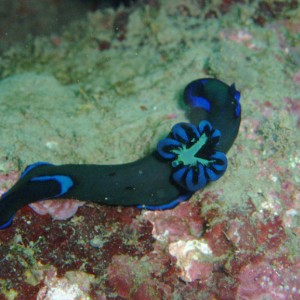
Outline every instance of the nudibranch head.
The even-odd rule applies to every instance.
[[[227,167],[227,159],[224,153],[216,151],[215,147],[219,142],[221,135],[220,131],[217,129],[213,129],[211,125],[208,121],[201,121],[198,126],[188,123],[179,123],[174,125],[168,137],[160,141],[157,146],[158,153],[163,158],[170,161],[173,168],[172,178],[176,183],[187,191],[193,192],[203,188],[208,182],[218,180],[224,173]]]

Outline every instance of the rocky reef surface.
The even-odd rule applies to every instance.
[[[24,44],[12,47],[0,57],[0,189],[2,194],[14,183],[25,166],[36,161],[47,161],[55,163],[125,163],[136,159],[150,152],[175,123],[186,120],[182,94],[184,88],[190,81],[202,77],[215,77],[230,84],[234,82],[241,92],[242,120],[239,136],[228,154],[229,168],[221,180],[194,194],[190,200],[169,211],[141,211],[136,208],[111,207],[72,201],[46,201],[22,208],[17,214],[11,227],[0,232],[0,299],[216,299],[300,299],[300,105],[300,9],[295,1],[227,1],[148,1],[136,1],[133,5],[93,11],[83,20],[71,23],[63,32],[29,39]]]

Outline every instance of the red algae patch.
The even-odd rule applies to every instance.
[[[87,206],[80,208],[75,217],[68,221],[53,221],[48,215],[44,216],[37,215],[27,207],[21,210],[16,217],[13,225],[6,230],[0,232],[0,256],[5,259],[0,260],[0,269],[4,271],[5,277],[15,288],[16,293],[22,294],[26,289],[35,296],[39,290],[40,299],[53,299],[47,298],[50,293],[54,295],[60,291],[62,296],[64,291],[69,291],[77,295],[94,294],[100,294],[104,284],[99,278],[105,278],[106,269],[115,255],[133,255],[139,257],[152,250],[151,226],[144,221],[139,222],[135,220],[138,210],[133,208],[121,209],[103,206],[91,207]],[[72,284],[78,280],[66,279],[67,274],[87,278],[98,277],[98,285],[94,285],[92,279],[90,291],[82,291]],[[54,268],[54,275],[43,271],[42,274],[39,270],[49,269]],[[7,246],[2,245],[4,240]],[[27,279],[35,277],[35,280]],[[95,241],[96,237],[101,240]]]
[[[41,215],[50,214],[54,220],[65,220],[70,218],[74,215],[75,215],[79,207],[83,206],[85,202],[81,201],[73,200],[72,199],[68,200],[56,199],[58,200],[49,200],[41,201],[34,203],[28,205],[37,213]]]
[[[149,257],[145,256],[139,259],[134,258],[130,256],[122,255],[120,256],[114,256],[113,260],[108,268],[109,284],[120,297],[127,299],[168,299],[171,294],[171,287],[166,284],[161,280],[157,280],[156,275],[162,272],[159,260],[153,261]],[[164,276],[161,273],[160,276]]]

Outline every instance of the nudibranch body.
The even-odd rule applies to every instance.
[[[33,202],[49,199],[65,199],[69,198],[109,205],[136,206],[149,209],[168,209],[189,198],[194,192],[203,188],[210,182],[219,179],[227,169],[227,159],[225,153],[229,150],[237,135],[241,118],[240,93],[236,90],[234,85],[229,86],[216,79],[205,78],[193,81],[186,88],[184,94],[185,101],[190,107],[189,116],[191,123],[179,123],[174,125],[169,135],[158,143],[157,150],[145,157],[134,162],[120,165],[105,165],[81,164],[53,165],[49,163],[39,162],[28,166],[13,187],[1,196],[0,203],[0,230],[11,225],[14,214],[23,206]]]

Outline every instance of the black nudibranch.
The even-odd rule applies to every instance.
[[[149,155],[134,162],[120,165],[71,164],[61,165],[54,165],[44,162],[38,162],[28,166],[13,187],[0,197],[0,230],[10,226],[15,213],[26,204],[43,200],[59,198],[64,199],[69,198],[110,205],[133,206],[149,209],[168,209],[187,199],[196,191],[204,188],[209,182],[217,180],[223,175],[227,167],[227,159],[225,155],[233,143],[238,133],[241,117],[240,93],[235,88],[234,83],[230,86],[219,80],[210,78],[194,80],[185,88],[184,99],[189,107],[189,116],[191,123],[179,123],[174,125],[168,136],[159,142],[156,150]]]

